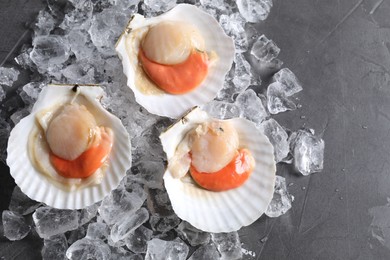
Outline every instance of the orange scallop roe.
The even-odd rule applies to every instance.
[[[239,149],[236,155],[231,162],[226,165],[225,167],[218,171],[213,173],[198,172],[195,167],[191,163],[190,173],[195,182],[200,186],[208,190],[215,191],[224,191],[236,188],[240,186],[248,179],[254,168],[255,162],[253,157],[250,152],[246,149]]]
[[[112,134],[108,131],[102,130],[101,133],[101,138],[100,142],[96,145],[91,147],[75,159],[70,161],[64,159],[57,156],[51,152],[50,155],[50,160],[52,164],[58,173],[60,175],[66,178],[86,178],[90,176],[94,173],[101,167],[108,157],[111,151],[113,140]]]
[[[208,72],[208,58],[207,53],[195,50],[192,51],[187,60],[179,64],[167,65],[157,63],[148,59],[141,48],[138,56],[145,72],[154,83],[160,88],[166,92],[172,94],[184,94],[191,91],[200,85],[205,78]]]

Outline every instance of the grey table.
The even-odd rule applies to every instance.
[[[295,111],[280,114],[275,117],[283,126],[296,130],[303,126],[314,128],[317,133],[322,133],[326,144],[324,171],[307,177],[300,176],[289,166],[283,165],[278,168],[278,174],[284,176],[290,184],[289,190],[295,197],[292,209],[284,216],[274,219],[262,217],[252,225],[241,230],[240,237],[249,253],[244,256],[249,259],[390,259],[390,208],[386,205],[390,192],[389,156],[390,152],[390,20],[390,0],[351,0],[347,1],[333,0],[324,1],[298,0],[285,1],[275,0],[269,19],[257,26],[258,30],[275,41],[282,51],[279,57],[287,67],[294,71],[303,84],[304,89],[299,95],[301,108]],[[38,0],[1,0],[0,5],[0,64],[11,61],[23,43],[29,41],[30,35],[24,24],[31,22],[44,4]],[[0,239],[0,255],[8,259],[33,259],[39,256],[39,244],[32,237],[13,243]],[[0,178],[1,210],[6,209],[14,183],[6,167],[2,165]],[[22,84],[29,79],[23,74],[18,83]]]

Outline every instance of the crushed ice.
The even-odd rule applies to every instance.
[[[294,197],[288,193],[286,182],[285,178],[284,178],[280,176],[276,176],[275,188],[274,192],[274,196],[265,213],[267,216],[272,217],[278,217],[284,214],[292,207],[292,203],[294,199]]]
[[[176,5],[177,0],[127,0],[104,0],[62,1],[48,0],[46,9],[40,11],[33,26],[34,32],[32,45],[24,45],[14,60],[21,68],[32,71],[31,83],[18,87],[17,91],[23,104],[10,100],[4,105],[12,114],[9,121],[0,117],[0,150],[4,151],[11,127],[16,124],[29,113],[38,96],[42,86],[49,82],[57,83],[99,83],[105,87],[106,95],[101,102],[108,110],[120,118],[132,137],[133,166],[118,188],[114,190],[100,202],[81,210],[61,210],[48,207],[30,199],[16,186],[13,193],[8,211],[3,211],[2,219],[5,236],[10,240],[19,240],[29,234],[31,226],[25,219],[31,214],[36,232],[43,240],[42,259],[106,259],[242,259],[241,243],[237,232],[216,234],[202,232],[176,216],[163,185],[162,176],[165,166],[164,154],[158,140],[159,132],[173,122],[168,119],[162,119],[150,114],[137,104],[132,93],[127,89],[125,77],[119,68],[121,63],[114,50],[114,44],[131,15],[139,11],[148,17],[163,13]],[[250,24],[266,19],[272,7],[272,0],[242,0],[232,1],[190,0],[189,2],[214,16],[228,35],[234,39],[236,50],[234,63],[216,100],[204,105],[204,109],[215,117],[223,119],[242,117],[254,122],[273,144],[276,162],[289,162],[292,154],[295,167],[304,175],[323,170],[324,141],[309,130],[300,130],[292,134],[270,116],[278,113],[297,108],[293,96],[302,90],[302,86],[291,70],[285,68],[274,74],[272,82],[266,91],[266,95],[256,93],[250,86],[260,86],[262,81],[248,61],[248,56],[254,57],[258,66],[270,66],[279,70],[283,63],[277,59],[280,49],[272,40],[263,35],[259,36]],[[277,176],[274,197],[266,212],[269,217],[276,217],[286,213],[292,206],[293,197],[288,193],[284,177]],[[0,102],[5,99],[7,90],[15,85],[20,72],[18,68],[0,67]],[[1,160],[5,161],[5,152],[1,152]]]

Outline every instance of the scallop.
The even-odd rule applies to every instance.
[[[192,162],[195,168],[200,172],[215,172],[220,170],[232,160],[239,146],[239,140],[238,135],[234,127],[229,122],[223,121],[214,121],[212,122],[206,122],[200,125],[189,133],[189,139],[191,139],[191,152]]]
[[[51,151],[58,156],[67,160],[73,160],[80,156],[90,145],[92,133],[96,131],[97,125],[96,121],[92,114],[87,110],[85,106],[77,104],[66,104],[60,109],[59,114],[51,120],[46,132],[46,139]]]
[[[222,89],[225,77],[232,64],[235,51],[233,40],[226,35],[218,23],[213,17],[194,6],[186,4],[180,4],[171,10],[157,17],[147,18],[135,13],[116,44],[116,50],[122,61],[124,73],[127,77],[127,85],[133,90],[137,102],[153,114],[177,119],[194,106],[204,104],[215,98],[218,92]],[[200,75],[194,78],[194,74],[186,71],[175,76],[170,77],[156,69],[153,75],[144,69],[143,55],[157,64],[164,66],[180,66],[189,61],[191,57],[197,57],[197,62],[205,62],[208,66],[195,67],[194,71],[207,71],[204,78]],[[196,82],[197,87],[189,87],[190,91],[186,93],[176,92],[177,89],[167,92],[166,81],[176,81],[178,77],[183,86],[189,86]]]
[[[48,85],[42,89],[38,99],[33,108],[31,114],[20,121],[11,132],[7,150],[8,154],[7,161],[11,174],[22,191],[32,199],[43,202],[50,206],[58,208],[74,209],[83,208],[100,200],[113,189],[117,186],[131,165],[131,151],[129,135],[119,119],[104,109],[99,101],[103,95],[103,90],[100,86],[88,85]],[[82,173],[89,173],[78,177],[72,175],[74,169],[82,169]]]
[[[266,136],[259,131],[252,122],[242,118],[235,118],[219,122],[212,118],[208,114],[196,107],[159,136],[168,160],[168,166],[164,174],[164,183],[174,210],[179,217],[201,230],[209,232],[228,232],[235,231],[256,221],[265,211],[273,197],[276,167],[273,152],[273,147]],[[181,161],[176,161],[179,153],[184,154],[194,147],[185,141],[199,126],[210,125],[210,122],[217,122],[225,126],[231,127],[229,135],[234,137],[236,131],[238,142],[238,147],[250,151],[255,161],[255,166],[249,177],[240,187],[224,191],[217,192],[207,190],[197,185],[187,172],[191,158],[181,157]],[[231,147],[237,147],[236,141],[232,141]],[[212,157],[216,154],[211,151]],[[232,149],[225,146],[227,150]],[[213,144],[209,143],[206,147]]]
[[[163,21],[151,27],[146,34],[141,43],[143,49],[147,58],[161,64],[169,65],[178,64],[185,61],[189,56],[193,48],[200,50],[205,50],[205,43],[199,31],[195,27],[190,24],[171,21]]]

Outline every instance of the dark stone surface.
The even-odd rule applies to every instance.
[[[378,205],[385,205],[390,194],[389,186],[390,180],[388,168],[390,147],[389,131],[390,99],[389,79],[390,59],[390,20],[388,16],[390,9],[390,1],[319,1],[297,0],[293,1],[276,1],[269,18],[257,28],[276,43],[281,49],[280,57],[286,67],[290,68],[302,82],[304,89],[299,95],[302,108],[296,111],[283,113],[275,117],[281,124],[295,131],[303,125],[315,129],[317,133],[322,133],[326,143],[324,172],[305,177],[294,174],[293,169],[283,166],[278,169],[278,174],[286,177],[288,183],[295,183],[288,189],[295,197],[292,210],[282,217],[275,219],[262,218],[241,233],[254,246],[248,249],[256,252],[256,259],[390,259],[390,251],[372,236],[370,226],[372,219],[368,210]],[[264,237],[269,237],[264,244],[258,240]],[[370,13],[377,3],[381,3],[377,9]],[[383,229],[378,232],[385,234],[389,229]],[[385,240],[390,238],[386,235],[381,235]]]
[[[32,32],[29,28],[40,10],[44,8],[45,2],[41,0],[5,0],[0,2],[0,66],[7,65],[5,66],[15,65],[14,57],[17,56],[22,45],[26,43],[31,43],[31,38]],[[15,184],[9,173],[9,168],[4,164],[0,162],[0,194],[1,198],[0,203],[0,209],[1,211],[8,208],[9,200]],[[28,76],[26,73],[22,72],[19,77],[18,81],[15,83],[14,88],[22,85],[28,81]],[[13,95],[13,90],[12,89],[8,90],[8,97]],[[7,98],[1,102],[0,107],[4,108],[3,104],[7,102]]]
[[[289,165],[278,166],[278,174],[284,176],[291,185],[288,190],[296,197],[292,209],[284,216],[274,219],[263,217],[250,226],[242,229],[240,233],[244,248],[253,252],[245,255],[245,259],[390,259],[390,238],[388,226],[374,227],[382,240],[374,237],[371,225],[373,218],[369,213],[369,209],[380,206],[381,210],[375,217],[385,217],[387,199],[390,195],[390,175],[388,171],[390,150],[389,126],[390,122],[390,2],[378,0],[321,1],[303,0],[275,0],[269,19],[256,26],[258,30],[274,41],[281,49],[280,59],[284,61],[284,66],[295,72],[305,88],[298,96],[302,108],[296,111],[284,113],[274,116],[282,125],[294,131],[303,126],[315,129],[317,133],[322,133],[326,145],[324,171],[307,177],[300,176]],[[38,0],[2,0],[0,4],[0,64],[11,62],[23,42],[29,42],[30,32],[25,28],[25,23],[31,23],[44,4]],[[33,259],[37,257],[39,246],[33,236],[18,242],[0,241],[0,255],[8,259]],[[0,186],[0,210],[6,208],[14,184],[7,168],[1,165]],[[256,90],[265,89],[265,85]],[[373,9],[379,3],[378,9]]]

